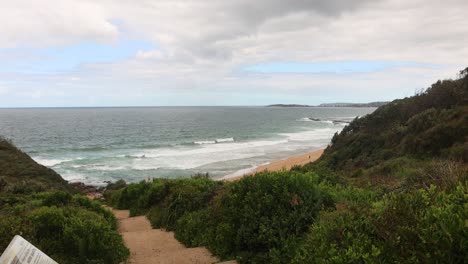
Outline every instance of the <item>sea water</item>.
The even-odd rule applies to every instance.
[[[103,185],[107,181],[122,179],[131,182],[139,181],[149,177],[163,177],[167,178],[188,177],[196,173],[209,173],[210,177],[217,178],[242,173],[262,164],[327,146],[335,132],[341,131],[346,123],[355,118],[372,112],[375,108],[272,107],[136,107],[134,108],[50,108],[0,109],[0,135],[10,140],[39,163],[53,169],[70,181],[79,181],[95,185]]]

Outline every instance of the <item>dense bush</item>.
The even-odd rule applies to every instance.
[[[321,209],[332,208],[334,204],[330,195],[316,185],[321,181],[314,173],[305,174],[297,172],[259,173],[254,177],[246,177],[239,181],[231,183],[216,182],[204,177],[197,177],[189,179],[163,180],[156,180],[151,183],[130,184],[125,188],[111,194],[109,198],[115,205],[135,211],[149,208],[147,215],[153,227],[174,230],[176,237],[188,246],[206,246],[216,254],[224,258],[237,258],[242,262],[284,262],[293,256],[296,246]]]
[[[103,216],[94,212],[80,208],[74,207],[66,207],[60,208],[53,206],[51,207],[42,207],[32,212],[28,216],[36,233],[35,240],[39,248],[46,252],[57,261],[61,263],[119,263],[127,258],[128,252],[123,243],[122,239],[118,233],[107,221]]]
[[[61,176],[51,169],[36,163],[31,157],[14,146],[11,142],[0,136],[0,192],[7,192],[19,194],[28,194],[43,191],[55,190],[74,191]]]
[[[362,175],[361,171],[371,168],[389,160],[399,158],[403,156],[412,159],[451,159],[464,162],[468,161],[468,153],[466,146],[468,135],[468,77],[465,70],[457,80],[450,80],[438,81],[425,91],[412,97],[396,100],[379,108],[371,114],[355,120],[333,137],[332,143],[327,149],[321,160],[322,164],[344,175],[358,177]]]
[[[284,262],[291,257],[291,249],[298,241],[301,236],[314,221],[320,210],[334,205],[329,195],[316,188],[316,183],[312,177],[300,173],[282,172],[275,173],[261,173],[251,177],[246,177],[232,184],[227,195],[223,196],[218,203],[212,207],[212,216],[218,219],[214,230],[215,237],[207,246],[220,256],[231,257],[238,256],[242,260],[257,262]]]
[[[117,223],[115,218],[111,212],[103,208],[99,202],[90,200],[82,195],[72,195],[66,192],[49,192],[45,193],[38,193],[26,196],[21,196],[5,194],[1,194],[0,219],[0,252],[4,250],[15,235],[21,235],[54,259],[60,263],[120,263],[128,257],[129,253],[116,229]]]
[[[106,190],[118,190],[123,188],[127,186],[126,182],[122,179],[119,180],[113,183],[109,183],[106,187]]]
[[[382,202],[374,202],[371,207],[355,210],[347,210],[321,214],[319,221],[313,225],[306,240],[294,258],[294,263],[358,263],[362,262],[371,263],[466,263],[466,250],[468,246],[466,224],[468,213],[466,209],[467,199],[467,189],[465,184],[459,183],[451,192],[441,191],[434,185],[429,188],[405,193],[393,193],[386,195]]]
[[[195,177],[197,178],[166,180],[168,179],[155,179],[153,182],[149,183],[143,181],[139,183],[130,184],[123,189],[117,190],[106,191],[105,196],[108,202],[114,207],[120,209],[129,209],[131,215],[145,214],[149,211],[148,216],[153,226],[157,228],[162,227],[172,230],[180,216],[185,213],[201,209],[207,206],[217,187],[223,184],[204,177]]]

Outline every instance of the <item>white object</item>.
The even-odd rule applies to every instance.
[[[10,243],[6,249],[0,257],[0,264],[59,264],[56,262],[48,256],[26,240],[17,234]]]

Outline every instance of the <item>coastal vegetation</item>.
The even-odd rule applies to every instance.
[[[468,69],[461,72],[459,79],[439,81],[426,90],[412,97],[394,101],[381,107],[371,114],[355,120],[334,137],[319,162],[280,172],[264,172],[232,182],[216,182],[206,178],[180,179],[175,180],[157,179],[151,183],[141,182],[108,191],[105,195],[111,205],[121,209],[129,209],[133,215],[145,214],[155,228],[164,228],[175,231],[176,238],[188,246],[205,246],[223,259],[235,258],[242,263],[440,263],[466,263],[468,245],[466,223],[468,218],[467,197],[468,75]]]
[[[15,235],[20,235],[43,251],[59,263],[120,263],[128,257],[129,253],[117,231],[117,223],[115,218],[109,210],[103,208],[101,203],[89,199],[76,191],[54,171],[36,163],[26,154],[17,149],[14,145],[4,139],[0,139],[0,252],[4,251]]]

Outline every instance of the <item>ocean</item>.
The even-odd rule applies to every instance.
[[[106,181],[115,181],[121,178],[131,183],[151,177],[163,177],[167,178],[188,177],[196,173],[207,173],[214,178],[220,178],[228,175],[232,176],[275,160],[325,147],[330,141],[334,133],[339,131],[350,121],[356,117],[371,113],[376,108],[329,108],[303,107],[299,108],[275,107],[124,107],[120,108],[48,108],[0,109],[0,135],[10,140],[39,163],[55,170],[67,181],[79,181],[94,185],[104,185]]]

